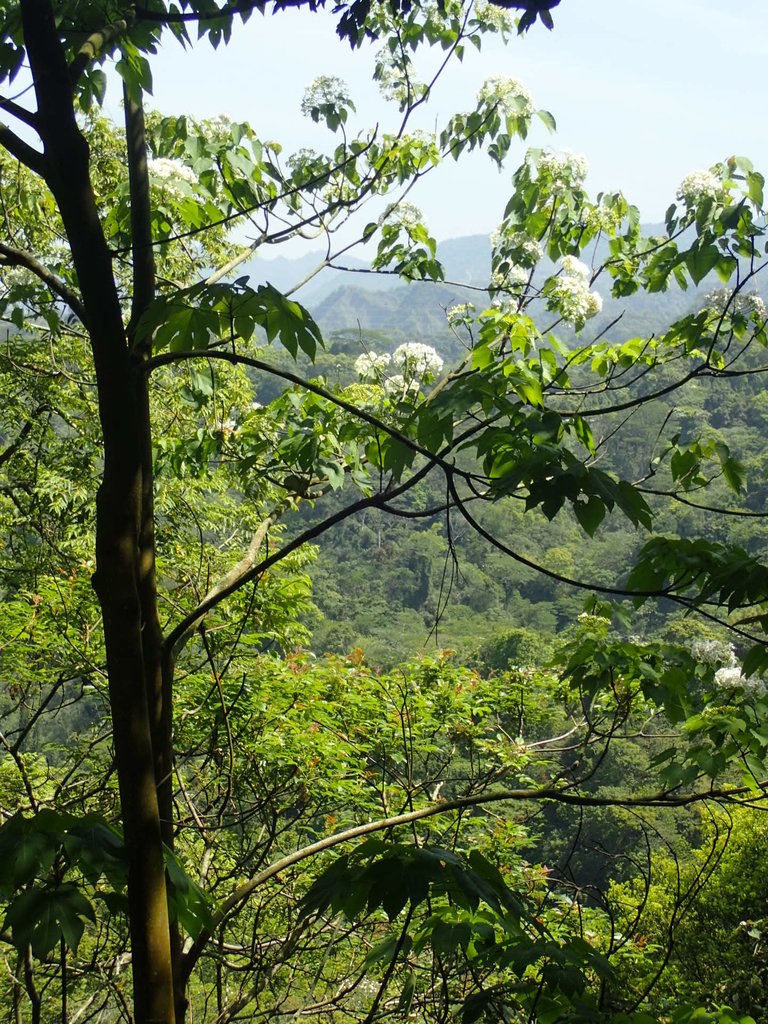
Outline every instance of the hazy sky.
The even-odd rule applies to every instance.
[[[735,153],[747,155],[768,175],[768,75],[768,0],[561,0],[552,33],[540,26],[504,46],[494,40],[456,66],[434,95],[424,127],[440,127],[451,112],[471,109],[479,86],[489,74],[507,74],[525,83],[538,107],[549,109],[557,118],[558,134],[550,137],[542,127],[510,153],[506,170],[499,173],[486,157],[474,157],[438,171],[413,198],[438,238],[490,231],[500,219],[508,195],[510,175],[528,145],[551,145],[587,155],[591,168],[588,185],[593,191],[621,189],[638,205],[645,220],[660,220],[683,176]],[[301,116],[299,108],[305,86],[318,74],[334,74],[346,80],[358,107],[356,127],[394,128],[397,111],[387,112],[371,79],[371,49],[353,52],[334,36],[332,15],[291,11],[275,16],[256,16],[245,26],[237,26],[232,42],[214,53],[206,44],[186,53],[174,42],[167,43],[154,63],[154,105],[164,113],[225,114],[251,122],[261,137],[280,140],[289,151],[308,144],[318,149],[334,144],[331,136]]]

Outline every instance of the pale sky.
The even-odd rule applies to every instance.
[[[591,168],[587,186],[595,191],[623,189],[647,222],[661,219],[684,175],[734,154],[747,155],[768,177],[768,75],[768,0],[561,0],[552,33],[538,25],[521,39],[486,42],[482,54],[468,53],[436,91],[422,127],[440,127],[452,111],[471,109],[482,80],[495,73],[518,78],[532,93],[536,106],[552,111],[559,127],[555,137],[538,127],[527,142],[515,145],[501,174],[485,156],[474,156],[438,170],[411,199],[423,210],[438,239],[491,231],[501,219],[512,173],[529,145],[569,148],[587,156]],[[354,126],[363,129],[378,123],[382,131],[396,127],[397,111],[387,112],[371,79],[371,48],[353,52],[334,36],[332,15],[290,11],[274,16],[254,16],[246,26],[236,26],[231,43],[214,52],[207,44],[187,53],[170,40],[153,62],[155,107],[165,113],[226,114],[238,120],[249,120],[263,139],[279,139],[288,151],[309,145],[317,149],[333,146],[333,136],[301,116],[299,108],[305,86],[318,74],[335,74],[347,82],[358,109]]]

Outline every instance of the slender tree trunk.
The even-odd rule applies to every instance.
[[[142,492],[138,542],[139,550],[138,589],[141,608],[145,688],[149,714],[162,841],[172,851],[174,844],[172,728],[172,695],[173,669],[163,659],[163,637],[157,605],[156,558],[151,410],[147,375],[143,374],[136,380],[136,398],[141,449]],[[133,268],[133,289],[131,313],[127,329],[128,342],[134,359],[141,366],[151,354],[151,338],[142,337],[140,326],[141,317],[155,296],[155,264],[151,225],[151,203],[147,162],[147,149],[143,103],[133,98],[125,87],[123,92],[131,205],[131,237]],[[182,938],[176,921],[169,926],[173,968],[176,1021],[183,1021],[187,1008],[186,990],[181,971]]]
[[[145,377],[129,349],[111,261],[90,182],[88,146],[76,123],[68,68],[57,34],[50,0],[21,0],[23,28],[37,97],[39,130],[44,147],[45,177],[58,203],[77,273],[95,365],[104,448],[104,472],[97,500],[95,589],[102,609],[116,763],[129,868],[128,895],[136,1024],[175,1024],[168,910],[151,720],[148,704],[142,630],[144,618],[140,591],[147,582],[141,555],[147,423],[140,402]]]

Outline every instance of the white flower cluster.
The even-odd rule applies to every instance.
[[[384,214],[383,220],[400,224],[407,229],[415,227],[423,222],[423,215],[420,209],[410,202],[399,202],[401,203],[391,205]]]
[[[504,251],[512,256],[515,262],[525,268],[530,268],[542,259],[543,251],[539,242],[533,237],[522,231],[515,232],[508,236],[504,235],[500,229],[496,229],[491,234],[490,238],[492,250],[500,249],[503,245]]]
[[[593,231],[599,231],[612,233],[621,223],[622,218],[620,213],[615,209],[608,206],[601,205],[597,206],[589,207],[583,213],[585,227]]]
[[[541,154],[538,160],[538,168],[539,176],[550,179],[549,186],[551,194],[560,194],[583,184],[588,172],[588,162],[584,156],[575,154],[569,150],[564,150],[560,152],[546,151]]]
[[[677,197],[685,202],[687,206],[693,207],[708,199],[716,200],[724,197],[724,188],[722,183],[711,171],[696,171],[686,176],[681,183],[677,191]]]
[[[757,321],[765,321],[768,316],[768,311],[765,301],[758,294],[747,294],[740,297],[743,307],[744,312],[752,315]]]
[[[355,372],[362,378],[379,378],[389,364],[391,358],[389,354],[384,354],[378,355],[374,352],[370,351],[359,356],[354,363]]]
[[[165,181],[176,181],[180,179],[192,184],[196,182],[196,177],[192,169],[187,166],[177,159],[159,158],[148,160],[148,168],[150,175]]]
[[[586,278],[590,278],[590,268],[576,257],[572,255],[566,255],[561,258],[560,262],[564,274],[571,276],[576,276]]]
[[[696,639],[691,646],[691,654],[698,661],[708,665],[723,664],[729,667],[737,665],[733,646],[722,641]]]
[[[305,91],[301,104],[301,113],[310,116],[313,109],[323,106],[341,107],[351,104],[351,98],[346,83],[341,79],[335,76],[322,75],[315,78]]]
[[[359,377],[365,380],[380,380],[384,378],[384,388],[389,394],[399,393],[406,394],[419,388],[419,380],[425,377],[438,375],[443,366],[443,360],[432,346],[410,341],[398,346],[392,354],[377,354],[372,351],[360,355],[355,361],[354,368]],[[390,375],[386,371],[390,366],[395,372]]]
[[[721,689],[732,689],[737,688],[742,689],[744,693],[756,697],[765,696],[768,691],[768,685],[765,680],[758,676],[754,675],[747,677],[743,676],[740,667],[736,666],[725,666],[718,669],[715,673],[714,680],[717,687]]]
[[[417,379],[413,377],[407,377],[401,374],[387,377],[384,383],[384,389],[387,394],[392,395],[397,395],[404,397],[410,394],[416,394],[419,390],[419,384]]]
[[[405,65],[393,63],[392,56],[388,50],[381,50],[377,56],[375,77],[378,83],[380,93],[384,99],[403,104],[417,100],[424,94],[426,86],[412,75],[409,60]]]
[[[466,323],[474,316],[475,308],[474,304],[470,303],[462,303],[449,307],[446,312],[447,319],[450,326],[454,326],[460,323]]]
[[[768,317],[768,309],[762,297],[755,293],[740,293],[736,296],[728,289],[717,289],[708,293],[705,298],[705,306],[720,314],[728,308],[747,317],[751,316],[757,321],[763,323]]]
[[[497,32],[512,32],[516,26],[516,20],[510,11],[500,7],[496,4],[488,3],[484,0],[480,0],[474,4],[474,15],[478,22],[488,26]]]
[[[602,297],[596,292],[589,290],[589,268],[573,256],[566,256],[561,259],[562,273],[555,279],[548,303],[549,307],[557,310],[565,321],[572,324],[577,331],[583,328],[587,320],[598,314],[602,308]]]
[[[394,365],[402,370],[405,375],[422,377],[428,374],[435,375],[442,369],[443,361],[434,348],[425,344],[414,342],[409,342],[401,345],[394,351],[391,358]]]
[[[739,665],[732,645],[716,640],[695,640],[691,647],[691,653],[696,660],[708,665],[719,665],[714,675],[714,683],[721,690],[741,689],[744,693],[760,698],[768,693],[768,684],[762,677],[754,675],[745,678]]]
[[[534,109],[532,96],[524,86],[515,79],[499,75],[494,75],[485,80],[478,94],[478,102],[493,105],[498,104],[505,114],[515,116],[530,117]]]
[[[492,273],[490,285],[492,289],[519,290],[527,286],[529,278],[529,270],[514,263],[506,272],[496,271]]]
[[[218,114],[204,120],[203,124],[207,133],[215,139],[220,140],[226,140],[230,135],[231,128],[233,123],[232,118],[225,114]]]

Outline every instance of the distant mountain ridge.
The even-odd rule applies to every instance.
[[[383,332],[394,341],[414,340],[433,344],[446,356],[453,358],[458,354],[458,341],[448,327],[445,309],[459,302],[474,302],[480,309],[488,301],[485,289],[490,277],[491,246],[489,236],[480,234],[445,240],[438,244],[438,256],[444,265],[446,281],[442,283],[420,282],[405,283],[395,276],[371,273],[369,263],[351,256],[341,261],[349,270],[326,268],[309,277],[325,260],[324,252],[310,253],[297,259],[283,257],[253,260],[241,268],[256,282],[268,281],[280,290],[293,289],[306,278],[310,279],[295,291],[295,297],[309,309],[328,339],[335,333],[353,330]],[[612,299],[609,292],[609,279],[598,278],[595,286],[604,296],[603,312],[589,323],[589,335],[596,336],[611,325],[611,339],[617,341],[642,334],[647,336],[665,329],[670,322],[694,309],[701,302],[701,296],[718,283],[706,279],[699,288],[683,291],[673,285],[667,292],[650,294],[642,292],[621,300]],[[659,223],[643,227],[645,234],[660,234],[665,229]],[[607,255],[599,246],[593,260],[598,263]],[[583,257],[589,261],[589,250]]]

